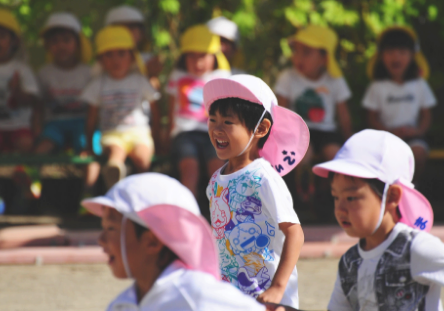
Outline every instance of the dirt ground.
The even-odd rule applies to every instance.
[[[113,279],[107,265],[45,265],[41,266],[0,266],[0,311],[99,311],[105,309],[109,301],[113,298],[123,289],[128,286],[131,282]],[[337,259],[314,259],[310,260],[301,260],[298,264],[300,305],[301,309],[312,310],[321,310],[326,308],[336,275]]]

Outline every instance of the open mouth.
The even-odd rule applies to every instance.
[[[351,223],[347,221],[341,221],[341,223],[342,227],[347,228],[351,227]]]
[[[229,144],[229,142],[227,141],[216,139],[216,145],[218,149],[223,149],[227,148],[227,147]]]

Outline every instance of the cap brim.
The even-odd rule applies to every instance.
[[[305,155],[309,145],[310,137],[309,129],[304,121],[299,115],[288,109],[278,106],[273,106],[273,110],[272,114],[273,118],[273,123],[270,134],[263,148],[259,151],[259,155],[271,163],[271,164],[281,176],[288,174],[302,160]]]
[[[352,162],[349,160],[335,159],[330,161],[319,164],[313,167],[313,172],[320,177],[327,178],[329,174],[329,172],[333,172],[341,174],[355,177],[360,178],[378,178],[377,174],[370,169],[366,167],[360,163]]]
[[[103,206],[105,206],[115,208],[114,203],[113,201],[108,198],[104,196],[101,196],[93,198],[89,199],[86,199],[81,202],[81,205],[85,207],[89,212],[99,217],[102,217],[103,213]]]

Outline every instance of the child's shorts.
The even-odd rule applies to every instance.
[[[173,139],[172,146],[172,154],[174,161],[179,162],[184,159],[189,158],[201,159],[207,163],[208,161],[217,157],[217,155],[214,146],[213,146],[209,137],[208,132],[198,131],[189,131],[180,133]]]
[[[318,130],[314,130],[310,129],[310,144],[311,144],[313,148],[315,153],[321,153],[324,148],[328,145],[332,144],[336,144],[342,147],[343,141],[339,133],[335,132],[322,131]]]
[[[23,129],[7,130],[0,130],[0,152],[7,152],[14,151],[14,142],[15,142],[20,139],[26,138],[33,139],[33,135],[30,129],[28,128],[21,128]]]
[[[143,145],[147,146],[150,150],[154,151],[154,144],[150,129],[143,127],[139,127],[137,128],[133,128],[122,131],[110,131],[102,133],[102,137],[101,142],[103,148],[113,145],[118,146],[123,149],[126,153],[130,153],[137,145]]]

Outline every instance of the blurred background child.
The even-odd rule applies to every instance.
[[[21,33],[19,25],[15,17],[8,10],[0,9],[0,153],[17,152],[26,153],[31,151],[34,141],[34,135],[39,134],[40,130],[37,120],[36,108],[38,101],[39,90],[37,82],[31,70],[20,57],[23,50],[20,38]]]
[[[429,149],[425,136],[431,125],[431,108],[436,105],[436,100],[428,84],[424,79],[428,77],[429,70],[427,62],[419,48],[419,43],[416,34],[412,29],[404,27],[390,27],[381,34],[378,41],[378,51],[369,63],[368,72],[373,81],[368,88],[363,100],[363,106],[367,111],[367,118],[369,127],[376,129],[389,131],[404,140],[412,149],[415,158],[416,170],[414,180],[416,184],[424,171]]]
[[[303,201],[309,201],[314,193],[314,177],[311,172],[310,163],[314,154],[320,155],[323,160],[329,160],[333,158],[345,139],[351,135],[352,131],[350,117],[346,102],[351,96],[351,92],[343,76],[335,57],[335,52],[338,40],[336,33],[327,27],[311,25],[298,31],[289,41],[292,51],[292,59],[293,67],[285,70],[280,74],[274,89],[280,105],[291,109],[300,114],[306,122],[310,130],[310,146],[305,157],[297,171],[297,185],[298,193]],[[337,132],[339,127],[342,133]]]
[[[198,25],[187,29],[181,38],[181,55],[177,62],[176,67],[170,75],[168,85],[166,90],[169,95],[169,129],[172,139],[172,154],[173,160],[177,166],[180,180],[197,198],[201,164],[204,163],[204,168],[207,172],[208,179],[223,163],[218,158],[208,135],[207,117],[203,101],[203,87],[206,82],[219,77],[227,77],[231,75],[229,64],[221,50],[220,38],[210,32],[206,25]]]
[[[163,66],[159,59],[159,57],[147,51],[149,47],[145,30],[145,26],[143,14],[136,8],[128,5],[122,5],[109,10],[105,18],[105,26],[114,25],[118,25],[126,27],[131,33],[135,42],[137,49],[140,53],[145,64],[147,75],[151,83],[156,89],[160,89],[160,83],[158,77],[163,68]]]
[[[104,73],[97,77],[86,87],[81,96],[82,100],[86,101],[89,105],[87,120],[87,149],[91,151],[93,134],[98,120],[102,134],[101,143],[108,162],[102,171],[105,183],[108,188],[126,175],[125,158],[130,157],[138,173],[148,171],[154,151],[154,145],[149,124],[148,112],[152,111],[154,131],[158,120],[156,101],[160,96],[144,76],[145,68],[140,55],[137,51],[131,34],[125,27],[117,26],[107,26],[97,34],[96,40],[97,56]]]
[[[207,26],[212,33],[220,37],[221,45],[221,49],[230,64],[232,74],[241,74],[246,72],[241,69],[233,67],[235,60],[239,52],[238,48],[240,41],[240,36],[237,24],[223,16],[222,16],[211,19],[211,20],[207,22]]]

